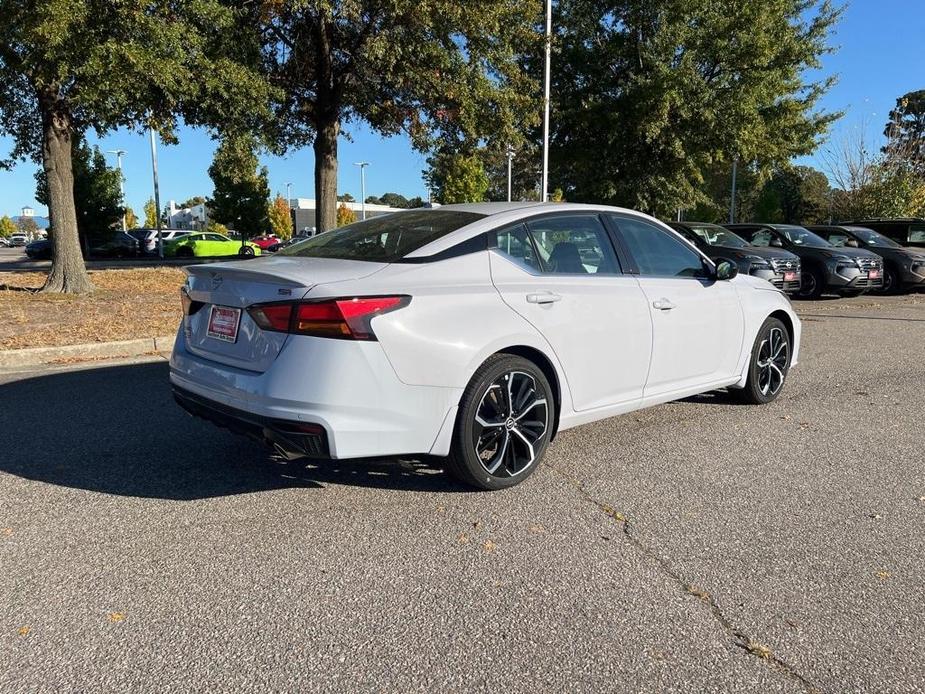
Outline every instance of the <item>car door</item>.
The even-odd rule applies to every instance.
[[[597,214],[572,214],[547,215],[501,229],[492,234],[490,261],[492,280],[504,301],[539,331],[550,344],[563,368],[575,411],[626,403],[636,403],[641,399],[651,352],[651,325],[645,298],[634,277],[623,273],[610,235]]]
[[[644,393],[646,398],[666,395],[727,380],[736,374],[743,344],[744,318],[737,292],[730,282],[712,279],[702,256],[667,230],[645,220],[628,215],[613,215],[608,218],[617,227],[620,242],[624,245],[645,296],[652,324],[653,340],[651,363]]]

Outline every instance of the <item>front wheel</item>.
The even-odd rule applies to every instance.
[[[785,325],[777,318],[767,318],[758,333],[751,353],[747,381],[743,389],[731,389],[731,393],[742,402],[750,404],[764,404],[775,400],[781,392],[789,372],[791,353],[790,337]]]
[[[239,254],[242,257],[251,257],[255,255],[255,252],[253,248],[249,246],[244,246],[240,249]]]
[[[498,354],[489,358],[474,374],[461,399],[448,465],[448,472],[464,483],[484,490],[494,490],[512,486],[527,478],[538,465],[546,450],[554,421],[554,405],[551,388],[543,372],[532,362],[514,355]]]
[[[800,299],[817,299],[821,296],[825,283],[824,277],[816,268],[809,267],[804,269],[801,275],[801,286],[797,294]]]

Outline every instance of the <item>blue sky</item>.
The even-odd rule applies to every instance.
[[[824,57],[823,75],[838,74],[839,81],[824,98],[823,107],[829,110],[845,110],[845,116],[833,127],[832,138],[837,139],[854,129],[865,128],[871,142],[879,143],[886,117],[898,96],[915,89],[925,88],[925,60],[922,56],[922,29],[925,25],[925,3],[915,0],[854,0],[850,2],[830,42],[838,51]],[[428,195],[420,174],[425,165],[424,156],[413,150],[405,136],[381,138],[364,127],[348,123],[345,127],[351,138],[342,137],[339,146],[339,190],[360,197],[359,173],[353,162],[367,160],[367,195],[394,191],[410,197]],[[215,146],[205,130],[181,129],[179,145],[158,147],[162,205],[172,198],[179,201],[195,195],[210,195],[212,187],[207,171]],[[90,143],[97,143],[104,149],[125,149],[128,153],[123,159],[127,203],[140,215],[144,201],[152,194],[151,160],[147,136],[118,130],[100,140],[90,135]],[[310,148],[289,153],[286,157],[263,157],[263,162],[269,169],[271,191],[285,193],[287,181],[292,183],[292,197],[313,197],[313,156]],[[0,171],[0,214],[16,215],[24,204],[35,207],[38,215],[47,213],[34,199],[34,164],[23,162],[10,171]],[[801,161],[823,168],[819,156],[825,145],[814,155]],[[0,137],[0,151],[5,157],[10,142]]]

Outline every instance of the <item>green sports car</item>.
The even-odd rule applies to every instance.
[[[170,257],[205,257],[228,256],[241,256],[248,257],[260,255],[261,251],[257,245],[246,241],[242,247],[242,241],[232,239],[221,234],[209,232],[202,232],[180,236],[164,244],[164,255]]]

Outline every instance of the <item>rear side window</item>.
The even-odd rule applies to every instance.
[[[614,216],[613,220],[620,230],[623,240],[636,263],[640,275],[663,277],[702,277],[706,274],[701,256],[691,248],[665,231],[644,221],[625,217]]]
[[[377,217],[323,233],[281,250],[277,255],[304,257],[314,257],[389,263],[397,262],[410,253],[485,216],[477,213],[435,209],[399,212]]]
[[[597,216],[587,215],[557,215],[530,221],[528,226],[540,256],[545,271],[558,274],[615,274],[620,272],[618,261],[608,234]]]
[[[538,272],[542,270],[533,245],[523,225],[518,224],[496,232],[496,241],[493,247],[512,260],[530,270]]]
[[[925,242],[925,224],[913,224],[909,226],[907,242],[921,243]]]

